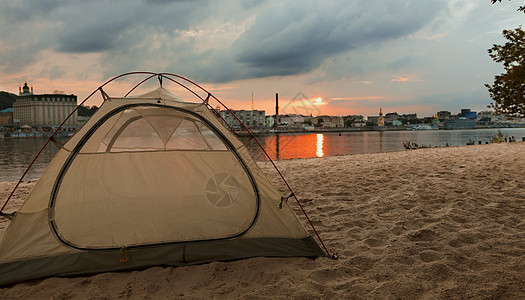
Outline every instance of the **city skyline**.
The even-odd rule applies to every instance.
[[[293,100],[284,100],[284,103],[280,102],[281,110],[283,105],[285,107],[285,111],[280,111],[279,115],[293,115],[310,116],[308,115],[317,116],[361,116],[365,117],[370,116],[378,116],[384,107],[379,107],[376,114],[339,114],[341,115],[333,114],[333,115],[322,113],[321,109],[313,108],[308,108],[308,106],[314,107],[322,101],[320,98],[310,99],[311,98],[297,99],[297,95]],[[250,111],[261,111],[265,112],[266,116],[270,116],[275,115],[275,105],[272,110],[258,109],[254,107],[253,109],[243,107],[235,108],[227,107],[233,110]],[[418,116],[418,118],[433,117],[442,112],[447,112],[451,115],[459,115],[464,109],[471,110],[472,109],[466,107],[461,108],[457,114],[453,111],[442,109],[424,116]],[[402,112],[385,110],[383,115],[392,114],[406,115],[413,114],[417,114],[417,112]],[[35,93],[35,95],[43,95],[64,94],[63,91],[56,90],[46,94]],[[24,85],[19,85],[19,95],[9,91],[3,91],[8,92],[18,97],[24,94],[20,92],[23,86]],[[495,112],[490,108],[487,108],[477,111],[472,110],[474,112]],[[24,82],[26,87],[31,89],[31,94],[33,94],[33,87]],[[298,109],[293,107],[298,101],[301,108]],[[79,106],[81,100],[77,100]],[[219,110],[224,110],[224,108],[219,108]],[[319,114],[314,114],[311,112],[316,112]],[[84,105],[88,107],[90,105]],[[94,105],[98,107],[100,105]]]
[[[202,85],[233,109],[249,108],[254,97],[254,109],[274,111],[275,93],[279,93],[281,104],[292,100],[300,93],[313,103],[321,115],[376,115],[380,106],[387,112],[412,113],[427,117],[443,109],[454,112],[467,108],[477,111],[487,110],[491,100],[483,84],[492,82],[494,76],[502,72],[502,67],[491,60],[487,53],[492,44],[504,42],[501,31],[518,27],[523,21],[523,13],[516,11],[517,4],[511,1],[492,5],[489,1],[434,0],[422,2],[398,1],[360,1],[353,3],[302,1],[256,1],[239,3],[232,1],[214,2],[136,1],[126,3],[101,1],[64,3],[59,1],[19,2],[0,1],[0,58],[1,90],[14,93],[25,80],[40,94],[59,90],[78,95],[79,102],[109,78],[130,71],[170,72],[188,77]],[[122,96],[129,88],[129,82],[120,82],[107,91],[110,96]],[[96,96],[85,104],[99,106],[102,100]]]

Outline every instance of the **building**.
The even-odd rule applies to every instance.
[[[265,111],[257,110],[230,110],[248,129],[261,129],[266,127]],[[218,111],[220,116],[228,125],[231,129],[236,130],[242,130],[244,129],[240,124],[235,117],[231,115],[229,111],[225,110]]]
[[[280,115],[280,125],[282,124],[292,128],[303,128],[306,121],[308,121],[312,118],[306,116],[295,114],[288,114],[286,115]]]
[[[266,127],[269,128],[273,128],[275,123],[275,115],[265,116],[266,122]]]
[[[383,116],[382,109],[381,107],[380,109],[379,116],[377,125],[379,126],[377,127],[383,127],[385,123]]]
[[[477,119],[477,113],[473,111],[470,110],[472,109],[461,109],[461,113],[457,116],[460,118],[464,118],[473,120]]]
[[[366,126],[366,123],[364,117],[361,115],[349,115],[344,117],[343,116],[345,128],[346,127],[362,127]]]
[[[500,123],[507,120],[507,118],[505,115],[501,115],[496,113],[492,111],[480,111],[477,116],[479,121],[486,122],[493,122]]]
[[[404,114],[399,116],[399,119],[405,120],[407,122],[417,122],[418,119],[417,114],[413,113],[415,114]]]
[[[456,119],[450,119],[445,122],[444,123],[444,128],[447,129],[473,129],[475,126],[477,122],[476,121],[472,119],[463,118],[460,118]]]
[[[328,116],[324,115],[322,116],[318,116],[311,119],[313,125],[317,127],[331,128],[335,128],[344,127],[344,118],[339,116]]]
[[[6,125],[13,124],[13,108],[8,108],[1,111],[0,112],[0,125]]]
[[[379,116],[367,116],[367,122],[369,125],[369,126],[373,124],[374,126],[378,124],[379,120]]]
[[[385,114],[384,119],[384,124],[390,125],[394,125],[394,121],[400,120],[399,119],[399,114],[398,116],[397,112],[393,112],[395,113],[389,113]],[[397,122],[396,123],[397,125]]]
[[[34,95],[32,86],[30,91],[26,81],[23,88],[19,88],[19,95],[13,105],[13,122],[22,125],[29,125],[33,127],[51,127],[60,125],[65,119],[77,106],[77,96],[72,94],[66,95],[64,92],[56,91],[52,94],[46,94]],[[64,125],[64,129],[77,126],[77,112],[75,112],[67,121]]]
[[[438,120],[444,121],[449,119],[451,114],[449,111],[440,111],[436,113]]]
[[[478,119],[481,121],[487,122],[491,122],[493,121],[493,117],[494,113],[493,111],[480,111],[478,114]]]

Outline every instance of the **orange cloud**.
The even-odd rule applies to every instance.
[[[343,97],[331,98],[331,100],[340,101],[353,101],[370,100],[375,100],[384,99],[384,97],[380,96],[365,96],[363,97]]]
[[[419,75],[411,74],[404,74],[402,75],[393,75],[391,81],[394,82],[423,82],[426,81],[420,78],[419,79]]]

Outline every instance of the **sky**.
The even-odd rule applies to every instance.
[[[56,90],[77,95],[79,103],[106,81],[123,73],[136,71],[165,72],[181,75],[201,85],[232,109],[258,109],[274,114],[275,94],[279,94],[280,112],[320,115],[377,115],[381,107],[383,112],[416,113],[421,117],[434,115],[437,111],[446,110],[456,115],[463,107],[476,111],[487,110],[491,100],[484,84],[493,82],[494,76],[504,71],[502,66],[492,61],[487,52],[492,45],[504,43],[501,30],[516,28],[524,23],[525,13],[516,11],[521,1],[505,1],[493,5],[490,0],[359,0],[349,1],[269,0],[265,1],[211,0],[114,0],[110,1],[26,0],[0,0],[0,90],[18,94],[18,88],[26,82],[34,88],[35,94],[51,93]],[[122,96],[142,78],[132,78],[116,81],[105,91],[111,96]],[[101,105],[102,97],[96,95],[87,101],[87,105]],[[163,85],[178,92],[174,85],[168,82]],[[158,82],[150,82],[144,88],[153,88]]]

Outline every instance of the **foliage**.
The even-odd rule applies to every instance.
[[[516,10],[520,11],[523,11],[525,14],[525,5],[521,6],[518,6],[520,7]],[[501,2],[501,0],[491,0],[492,4],[493,4],[497,2]]]
[[[407,141],[403,143],[403,147],[404,146],[406,150],[415,149],[419,148],[418,147],[418,144],[408,141]]]
[[[506,72],[499,75],[495,76],[493,85],[485,84],[494,103],[491,103],[489,107],[493,108],[497,112],[512,117],[525,117],[525,31],[519,27],[513,30],[503,30],[503,35],[508,41],[503,45],[498,45],[494,44],[492,48],[488,50],[490,56],[495,62],[502,63]]]
[[[17,96],[15,94],[7,93],[9,92],[0,91],[0,111],[4,109],[13,107],[13,103],[16,99]]]
[[[429,145],[420,145],[414,142],[407,141],[403,143],[403,145],[407,151],[408,150],[423,148],[431,148],[431,146]]]
[[[498,133],[494,136],[490,137],[491,144],[492,143],[500,143],[504,142],[505,137],[501,131],[502,130],[498,130]]]
[[[98,109],[98,107],[97,106],[93,106],[89,107],[90,106],[80,106],[78,110],[78,115],[81,116],[92,116]]]

